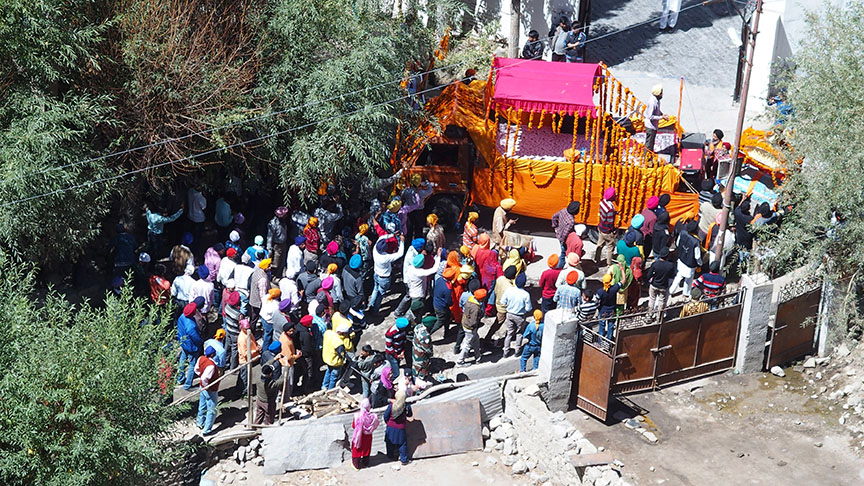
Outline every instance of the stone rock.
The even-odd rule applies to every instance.
[[[401,470],[401,465],[399,464],[393,464],[392,466],[391,464],[391,469],[395,471],[397,471]]]
[[[595,467],[588,467],[585,471],[583,479],[583,484],[594,484],[597,480],[601,478],[602,472],[599,468]]]
[[[821,448],[823,444],[821,442],[817,442],[812,445],[817,448]]]
[[[254,440],[250,441],[249,448],[251,450],[257,450],[260,446],[260,441],[257,439],[252,439]]]
[[[525,462],[521,461],[516,461],[512,466],[512,473],[517,475],[526,473],[528,470],[528,468]]]
[[[770,370],[770,372],[776,376],[777,376],[782,378],[786,376],[785,372],[781,367],[777,366],[773,366]]]
[[[494,429],[491,433],[491,437],[497,440],[502,441],[515,435],[515,429],[512,424],[506,423],[502,423],[498,428]]]
[[[594,454],[598,452],[595,446],[588,440],[583,438],[578,440],[577,443],[580,450],[580,454]]]
[[[553,422],[559,422],[565,420],[565,415],[563,411],[558,411],[554,413],[551,416],[550,420]]]
[[[815,380],[822,380],[823,376],[821,372],[816,372],[814,376]]]
[[[494,465],[498,463],[498,461],[493,457],[490,456],[486,458],[486,463],[490,465]]]
[[[846,343],[841,343],[835,350],[835,355],[840,358],[844,358],[850,355],[850,351]]]
[[[490,432],[489,428],[488,428],[484,426],[481,431],[482,437],[485,440],[489,439],[491,436],[491,432]]]
[[[479,466],[479,462],[478,461],[474,461],[471,463],[472,467],[476,467]]]
[[[503,441],[499,442],[497,442],[493,448],[493,449],[497,451],[501,451],[503,448]]]
[[[816,364],[820,366],[824,366],[828,364],[830,362],[830,358],[828,357],[822,357],[818,358],[815,358],[815,360]]]
[[[803,364],[803,368],[815,368],[817,365],[815,358],[811,357],[812,358],[808,358]]]
[[[232,473],[229,473],[223,482],[223,483],[228,484],[233,484],[236,479],[236,475]]]
[[[505,466],[509,467],[516,463],[518,459],[514,456],[510,455],[502,455],[501,458],[500,462]]]
[[[264,458],[260,456],[258,456],[252,461],[254,465],[261,467],[264,463]]]
[[[570,438],[565,444],[565,449],[568,451],[576,451],[576,453],[579,453],[579,446],[578,441],[579,439]]]
[[[506,455],[512,455],[516,453],[516,445],[512,438],[509,438],[504,440],[502,449],[502,453]]]
[[[646,431],[643,435],[649,442],[653,443],[657,443],[658,439],[654,433],[649,431]]]
[[[491,419],[489,423],[489,429],[493,431],[497,429],[502,424],[501,417],[500,415],[497,415]]]
[[[537,467],[537,463],[529,460],[530,461],[525,461],[525,463],[528,469],[531,470],[535,469]]]

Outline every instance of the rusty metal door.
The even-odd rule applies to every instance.
[[[767,364],[768,369],[776,365],[784,364],[813,352],[817,317],[822,294],[821,286],[779,304],[776,315],[775,325],[772,329]]]
[[[653,389],[656,364],[656,354],[651,351],[657,347],[660,323],[652,325],[620,329],[617,337],[612,387],[613,393],[631,393]]]
[[[657,365],[655,380],[657,385],[666,385],[728,369],[733,366],[738,333],[741,304],[665,322],[661,325],[658,345],[656,349]]]
[[[611,392],[610,387],[614,360],[610,353],[613,348],[613,343],[599,336],[588,328],[583,327],[579,329],[583,336],[577,343],[575,380],[571,390],[571,404],[575,401],[576,407],[604,421],[606,421]]]

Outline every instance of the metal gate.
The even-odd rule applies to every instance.
[[[624,315],[617,318],[615,343],[597,335],[598,320],[580,324],[573,384],[571,391],[571,404],[605,422],[612,394],[625,394],[654,389],[659,386],[707,375],[733,367],[741,314],[741,293],[730,293],[715,299],[710,303],[717,308],[704,313],[680,318],[682,306],[669,307],[658,317],[644,312]]]
[[[570,403],[601,420],[606,421],[610,396],[610,383],[614,360],[611,354],[614,343],[599,335],[589,328],[580,326],[578,331],[582,335],[577,344],[576,359],[574,374],[574,382],[571,388]]]
[[[679,317],[683,306],[668,308],[658,317],[653,319],[646,312],[621,319],[615,347],[615,361],[612,374],[611,393],[624,394],[655,389],[656,387],[711,374],[733,367],[741,313],[740,293],[732,293],[716,298],[712,303],[717,309],[683,318]]]
[[[813,352],[818,312],[822,294],[822,288],[811,282],[809,288],[799,295],[784,300],[784,291],[781,289],[781,302],[778,306],[774,326],[771,330],[770,342],[767,360],[767,368],[786,363],[804,356]]]

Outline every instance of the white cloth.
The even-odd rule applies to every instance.
[[[204,210],[207,206],[207,202],[203,194],[194,188],[190,188],[188,192],[188,218],[195,223],[203,223],[205,220]]]
[[[664,29],[668,26],[670,28],[674,28],[677,22],[680,6],[680,0],[662,0],[662,11],[660,19],[660,29]]]
[[[185,274],[175,278],[172,283],[171,288],[171,294],[175,299],[188,302],[190,301],[190,294],[195,280],[190,276]]]
[[[225,287],[227,287],[228,280],[233,278],[232,276],[234,272],[236,265],[235,261],[228,257],[223,257],[221,261],[217,275],[217,281]]]
[[[411,244],[406,247],[403,263],[403,276],[408,274],[410,270],[413,266],[413,260],[416,255],[418,255],[418,251]]]
[[[291,245],[288,250],[287,255],[286,266],[283,275],[289,279],[296,279],[298,275],[302,272],[304,263],[303,252],[297,245]]]
[[[579,276],[576,285],[577,288],[581,289],[585,289],[585,273],[577,267],[573,267],[565,264],[565,265],[561,272],[560,271],[558,277],[556,280],[556,289],[567,285],[566,280],[567,276],[570,272],[575,271],[577,272]]]

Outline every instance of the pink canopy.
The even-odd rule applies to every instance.
[[[495,57],[492,68],[497,70],[493,98],[499,105],[536,112],[544,110],[548,113],[563,111],[570,115],[577,113],[581,116],[592,113],[594,108],[593,89],[595,77],[601,75],[600,66],[595,64],[556,62]]]

